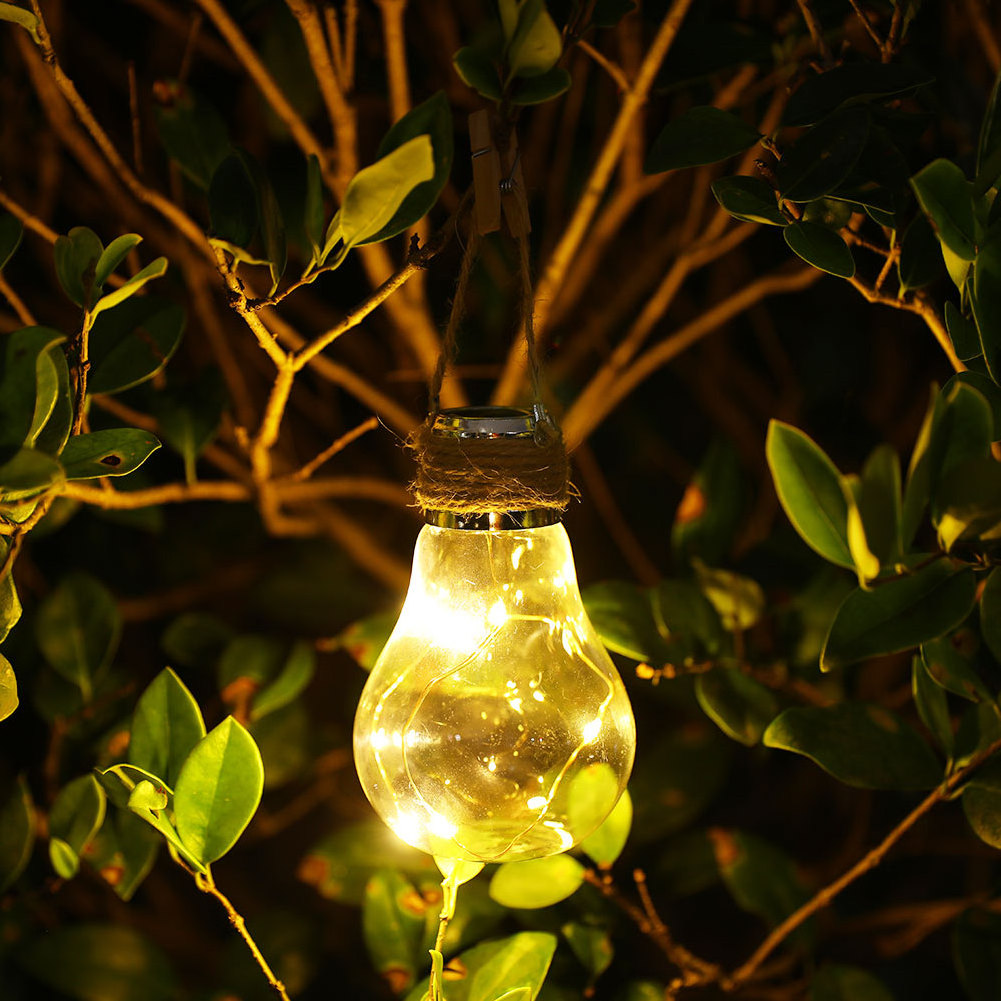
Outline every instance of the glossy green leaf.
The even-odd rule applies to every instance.
[[[180,167],[186,176],[201,189],[208,189],[215,171],[231,150],[226,123],[215,107],[185,84],[177,81],[160,81],[158,86],[168,99],[155,108],[157,131],[166,152]]]
[[[362,913],[362,932],[369,956],[376,970],[386,981],[394,993],[401,994],[410,989],[416,981],[418,970],[423,970],[426,956],[422,948],[428,905],[414,885],[402,874],[393,870],[378,870],[366,885]]]
[[[944,689],[970,701],[992,701],[992,697],[973,665],[962,655],[951,637],[945,637],[922,644],[921,655],[931,678]]]
[[[19,704],[16,676],[10,662],[0,653],[0,723],[14,713]]]
[[[644,171],[650,174],[719,162],[746,150],[761,140],[761,134],[736,115],[711,106],[696,106],[689,109],[666,125],[655,139],[644,164]]]
[[[500,100],[502,96],[502,86],[493,59],[482,48],[475,46],[467,46],[458,50],[453,57],[453,65],[457,73],[464,83],[482,96],[492,100]]]
[[[775,190],[763,179],[745,176],[734,176],[716,180],[712,183],[711,190],[718,203],[732,216],[742,221],[781,226],[787,226],[790,221],[780,210],[777,203]]]
[[[179,346],[185,323],[185,312],[180,306],[162,297],[150,294],[129,299],[114,309],[99,315],[90,333],[90,349],[91,369],[87,390],[94,395],[120,392],[146,381],[161,371]]]
[[[808,77],[791,96],[783,112],[782,123],[787,126],[802,126],[817,122],[841,107],[888,99],[908,93],[934,81],[929,74],[917,67],[896,63],[867,62],[844,63]]]
[[[24,448],[17,451],[0,465],[0,501],[10,502],[35,497],[51,487],[64,481],[62,465],[50,456],[37,450]]]
[[[75,401],[66,356],[61,348],[53,348],[39,358],[39,362],[49,371],[49,377],[38,379],[35,411],[32,425],[34,429],[45,410],[45,402],[42,398],[43,389],[50,391],[54,389],[54,398],[46,419],[29,434],[28,440],[36,450],[54,457],[59,456],[69,437],[72,428]]]
[[[960,168],[950,161],[938,158],[911,178],[911,186],[922,208],[936,230],[939,240],[961,259],[971,261],[976,257],[973,205],[969,183]]]
[[[301,694],[312,679],[315,669],[316,658],[312,645],[304,641],[294,644],[278,674],[263,687],[254,697],[251,714],[251,719],[255,721],[287,705]]]
[[[836,231],[840,230],[848,224],[855,209],[852,203],[832,198],[825,197],[807,203],[802,214],[802,221],[814,223],[822,225],[829,229]],[[938,252],[937,241],[935,245],[936,255]]]
[[[228,717],[196,745],[184,763],[176,783],[174,805],[177,832],[185,846],[204,864],[211,864],[231,849],[256,811],[263,789],[263,767],[259,751],[252,737],[233,717]]]
[[[587,586],[582,593],[585,607],[591,621],[606,647],[631,659],[657,664],[662,663],[667,652],[652,615],[649,597],[641,588],[628,582],[610,581]]]
[[[4,641],[22,616],[22,605],[12,575],[9,571],[0,581],[0,644]],[[9,551],[9,543],[6,538],[0,538],[0,563],[6,559]],[[16,691],[13,701],[16,707]],[[7,695],[8,703],[11,696]]]
[[[996,742],[1001,740],[1001,718],[993,701],[981,702],[965,707],[955,732],[954,751],[953,759],[956,767],[963,767]],[[973,784],[979,785],[985,778],[986,768],[974,775]]]
[[[846,179],[858,160],[866,143],[869,130],[869,114],[863,107],[850,107],[835,112],[815,125],[784,152],[777,169],[778,186],[783,198],[796,202],[807,202],[831,193]]]
[[[353,623],[341,632],[336,639],[338,647],[344,650],[365,670],[371,670],[376,662],[391,634],[399,616],[399,612],[394,610],[390,612],[380,612]]]
[[[787,226],[783,231],[783,236],[787,244],[797,256],[818,269],[839,277],[850,278],[855,275],[855,263],[850,250],[842,238],[826,226],[809,222],[796,222]]]
[[[85,701],[89,701],[95,685],[106,671],[117,649],[121,631],[121,619],[113,598],[100,582],[88,575],[75,573],[66,577],[52,590],[39,607],[35,622],[36,639],[47,661],[62,677],[76,685],[80,689]]]
[[[510,77],[537,77],[551,69],[562,55],[563,43],[561,33],[546,9],[545,0],[522,0],[518,7],[517,23],[507,47],[506,58]]]
[[[287,262],[287,243],[284,221],[274,188],[267,172],[258,160],[246,151],[237,149],[236,153],[242,160],[255,189],[259,210],[260,231],[264,257],[267,261],[272,280],[272,284],[268,294],[273,295],[285,270]]]
[[[490,895],[497,902],[506,907],[529,909],[548,907],[569,897],[582,885],[585,871],[580,862],[565,853],[548,857],[524,861],[503,863],[495,872],[490,883]]]
[[[747,630],[757,623],[763,614],[765,606],[765,597],[761,586],[751,578],[726,570],[710,568],[697,559],[692,562],[697,582],[703,594],[714,607],[724,628],[732,632]]]
[[[77,1001],[175,1001],[179,988],[169,962],[160,949],[138,931],[124,924],[102,924],[84,923],[53,928],[26,943],[19,951],[19,963],[37,981]]]
[[[1001,850],[1001,771],[995,759],[975,772],[972,779],[962,792],[963,811],[971,830],[985,843]]]
[[[972,282],[967,282],[973,314],[979,337],[980,345],[989,374],[995,383],[1001,384],[1001,238],[993,237],[976,254],[972,269]]]
[[[867,971],[856,967],[830,964],[822,967],[813,978],[810,987],[809,1001],[894,1001],[893,996],[880,980]]]
[[[943,477],[936,494],[934,521],[937,529],[940,546],[948,552],[960,538],[995,537],[1001,520],[1001,464],[992,458],[970,459],[951,469],[948,476]]]
[[[853,475],[842,477],[842,485],[848,506],[847,535],[849,550],[852,556],[860,587],[868,588],[870,581],[878,577],[880,570],[880,560],[871,549],[861,511],[862,487],[860,479]]]
[[[890,445],[879,445],[868,457],[863,468],[861,480],[861,493],[858,504],[868,544],[882,564],[902,558],[902,495],[900,461],[896,452]]]
[[[714,658],[730,643],[725,627],[715,606],[705,595],[697,582],[689,579],[680,580],[665,579],[649,593],[655,627],[666,644],[666,651],[677,660]]]
[[[797,876],[791,860],[778,848],[762,839],[744,832],[713,828],[709,833],[720,876],[736,902],[741,908],[760,917],[770,925],[776,925],[806,901],[808,894]],[[812,923],[801,927],[796,937],[802,940],[812,935]]]
[[[94,478],[105,476],[123,476],[136,470],[160,445],[156,437],[144,430],[129,428],[116,428],[72,436],[60,456],[67,480],[74,480]]]
[[[994,440],[1001,440],[1001,388],[986,375],[979,371],[966,370],[955,374],[944,384],[942,392],[948,396],[952,394],[955,384],[960,383],[967,385],[976,391],[987,401],[992,415],[993,435]],[[977,356],[979,356],[979,341],[977,347]]]
[[[965,911],[953,925],[952,946],[954,964],[961,983],[970,1001],[995,1001],[998,985],[1001,981],[1001,916],[985,910],[972,909]]]
[[[76,305],[89,308],[94,300],[94,289],[95,269],[104,249],[99,237],[87,227],[74,227],[68,234],[57,238],[53,249],[56,274],[60,284],[66,294]]]
[[[97,262],[95,270],[95,287],[102,287],[111,275],[132,250],[142,241],[142,237],[137,234],[131,233],[120,236],[105,248]]]
[[[6,450],[33,443],[31,438],[36,438],[55,407],[59,390],[58,378],[54,384],[47,374],[57,374],[50,357],[61,352],[60,346],[65,340],[62,334],[50,328],[35,326],[22,328],[4,336],[2,365],[0,377],[0,449]]]
[[[569,818],[569,825],[577,837],[587,836],[597,831],[611,813],[622,792],[620,778],[606,762],[595,762],[587,765],[575,774],[571,780],[567,798],[567,810]]]
[[[773,721],[764,734],[764,745],[805,755],[841,782],[856,787],[875,789],[925,789],[934,786],[941,779],[941,768],[929,747],[913,729],[895,714],[878,706],[847,702],[825,707],[795,707],[787,709]]]
[[[612,811],[595,831],[581,840],[578,847],[600,867],[610,867],[622,852],[631,830],[633,814],[632,800],[628,790],[624,790]]]
[[[151,280],[161,276],[167,271],[168,263],[166,257],[159,257],[149,264],[119,287],[101,297],[92,308],[92,315],[96,316],[105,311],[113,308],[132,296]]]
[[[64,878],[72,878],[78,866],[78,860],[95,836],[104,821],[106,808],[106,797],[103,789],[92,775],[86,775],[72,781],[61,789],[49,812],[49,833],[54,842],[59,842],[49,854],[55,870]]]
[[[216,168],[212,175],[208,193],[211,232],[213,236],[241,248],[248,247],[256,233],[260,222],[260,211],[259,198],[254,179],[244,159],[239,152],[232,152]]]
[[[553,66],[550,70],[538,76],[517,78],[511,83],[509,99],[512,105],[522,106],[538,104],[553,99],[568,90],[572,84],[572,79],[568,71],[559,66]]]
[[[207,733],[200,709],[190,692],[173,670],[167,667],[157,675],[138,700],[132,719],[128,755],[130,763],[156,776],[160,776],[171,786],[176,785],[183,765],[192,750]]]
[[[24,29],[29,32],[36,44],[41,45],[41,40],[38,30],[39,25],[38,20],[34,13],[22,7],[12,3],[2,2],[0,6],[0,20],[20,25]]]
[[[766,455],[781,505],[793,526],[808,545],[826,559],[840,566],[851,568],[853,563],[847,540],[847,504],[841,485],[840,474],[826,454],[806,434],[791,426],[772,419],[766,441]]]
[[[23,235],[23,226],[20,220],[9,212],[0,212],[0,272],[5,267],[19,246]]]
[[[929,673],[922,656],[916,654],[912,660],[912,694],[920,718],[948,758],[951,754],[953,743],[953,734],[947,699],[944,689],[935,682]]]
[[[592,979],[598,978],[610,965],[614,956],[614,950],[610,934],[605,928],[577,922],[569,922],[560,929],[576,957],[585,968]]]
[[[338,238],[345,248],[359,245],[377,234],[391,222],[406,198],[418,185],[431,180],[435,174],[434,149],[430,135],[421,134],[403,143],[368,167],[358,172],[348,185],[340,209],[328,231],[325,254],[330,252],[332,236]]]
[[[115,810],[107,816],[104,823],[94,839],[87,854],[87,861],[122,900],[129,901],[154,866],[162,842],[148,824],[135,814],[126,810]]]
[[[947,301],[944,308],[946,326],[955,351],[961,360],[968,361],[981,355],[982,351],[979,334],[975,320],[966,317],[954,303]]]
[[[4,893],[22,874],[30,859],[35,840],[35,810],[28,785],[24,775],[20,775],[14,783],[6,788],[4,797],[0,802],[0,893]]]
[[[976,586],[973,572],[968,568],[957,569],[948,559],[941,559],[913,573],[882,581],[870,591],[857,590],[851,593],[840,606],[821,656],[821,668],[826,671],[849,665],[870,657],[906,650],[938,637],[959,625],[973,608]]]
[[[557,943],[556,936],[545,932],[527,931],[504,938],[481,943],[461,953],[457,963],[449,963],[460,973],[447,979],[445,991],[448,1001],[496,1001],[509,995],[508,1001],[535,1001],[546,977]],[[407,995],[406,1001],[418,1001],[427,995],[428,985],[426,978]]]
[[[939,241],[926,217],[918,214],[905,231],[898,262],[898,271],[901,289],[906,291],[924,287],[937,279],[943,273],[943,264]]]
[[[753,678],[736,668],[718,668],[696,676],[695,693],[702,710],[727,736],[748,746],[755,745],[778,712],[778,704],[772,692]]]

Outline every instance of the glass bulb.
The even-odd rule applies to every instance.
[[[541,857],[567,850],[593,831],[610,812],[626,785],[635,753],[635,722],[622,681],[587,616],[579,593],[570,542],[561,523],[536,528],[493,531],[424,526],[418,538],[408,595],[398,621],[364,688],[355,720],[354,753],[361,784],[373,807],[403,841],[439,857],[488,863]]]

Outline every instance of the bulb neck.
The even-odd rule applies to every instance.
[[[531,529],[557,524],[561,521],[561,512],[555,509],[536,509],[524,511],[509,511],[460,513],[452,511],[428,509],[424,511],[425,523],[436,527],[460,530],[487,531],[501,531]]]

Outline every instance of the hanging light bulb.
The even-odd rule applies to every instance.
[[[441,858],[488,863],[541,857],[567,850],[593,831],[613,808],[627,782],[634,756],[635,726],[626,691],[581,602],[570,544],[556,508],[468,513],[430,509],[417,541],[409,589],[401,615],[364,688],[355,719],[354,754],[361,785],[376,811],[403,841]],[[537,415],[512,408],[464,408],[440,413],[432,429],[433,440],[466,456],[476,447],[470,467],[480,474],[493,448],[530,445],[537,432]]]

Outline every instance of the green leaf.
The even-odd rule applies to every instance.
[[[614,950],[610,934],[606,929],[578,922],[571,922],[562,926],[561,931],[577,958],[585,968],[592,980],[597,979],[610,965],[614,956]],[[658,999],[665,997],[662,991],[657,997]]]
[[[901,291],[907,291],[923,287],[934,281],[942,274],[943,264],[940,245],[934,231],[925,216],[917,215],[906,230],[901,246],[898,269]]]
[[[766,441],[766,455],[781,505],[793,526],[807,544],[827,560],[840,566],[850,568],[854,566],[847,539],[847,504],[841,485],[841,475],[826,454],[806,434],[791,426],[772,419]]]
[[[303,229],[312,251],[314,264],[319,262],[323,236],[325,212],[322,173],[317,155],[310,153],[307,158],[307,173],[303,223]]]
[[[453,57],[453,66],[463,82],[483,96],[491,100],[499,101],[502,96],[502,88],[495,62],[480,46],[467,46],[458,50]]]
[[[558,96],[568,90],[572,84],[572,79],[568,71],[559,66],[553,66],[550,70],[540,75],[528,78],[522,77],[511,82],[509,101],[513,105],[524,106],[542,103]]]
[[[849,248],[840,236],[825,226],[816,223],[804,222],[795,222],[786,227],[782,233],[788,246],[802,259],[816,268],[839,277],[850,278],[855,275],[855,263]]]
[[[265,169],[255,157],[243,150],[237,150],[237,155],[242,159],[248,175],[253,183],[259,208],[259,217],[264,256],[267,260],[272,280],[272,284],[268,294],[273,295],[285,270],[287,262],[287,245],[284,221],[272,183]]]
[[[363,669],[370,671],[374,666],[392,632],[399,617],[399,610],[387,612],[379,612],[353,623],[343,630],[336,638],[338,647],[346,651]]]
[[[900,461],[896,451],[891,446],[883,444],[877,447],[868,457],[862,471],[861,494],[858,504],[865,531],[866,540],[881,563],[894,561],[903,557],[902,534],[902,501]]]
[[[580,841],[578,847],[600,867],[610,867],[622,852],[628,838],[632,824],[633,812],[632,800],[628,790],[624,790],[611,812],[595,831]]]
[[[689,482],[676,512],[671,534],[672,551],[685,562],[695,555],[711,564],[721,562],[731,550],[744,506],[743,485],[739,461],[735,448],[725,438],[715,438],[703,458],[697,471]]]
[[[87,855],[87,861],[123,901],[129,901],[154,866],[160,848],[161,842],[149,825],[134,813],[123,810],[118,810],[108,816],[92,843]]]
[[[733,217],[746,222],[755,222],[786,227],[790,221],[779,209],[776,199],[776,193],[770,185],[760,178],[744,176],[734,176],[715,180],[710,187],[718,203]]]
[[[971,261],[976,257],[973,205],[970,187],[961,169],[949,160],[937,159],[913,176],[910,183],[922,209],[929,218],[937,233],[939,240],[961,259]]]
[[[257,720],[287,705],[300,695],[312,679],[315,669],[315,654],[313,646],[303,640],[294,644],[278,674],[255,695],[252,706],[251,719]]]
[[[758,743],[762,735],[778,712],[778,704],[773,694],[760,683],[738,669],[717,668],[697,676],[695,684],[695,691],[699,704],[708,717],[713,720],[726,735],[748,746]]]
[[[868,588],[869,582],[879,576],[880,569],[880,559],[872,552],[866,533],[860,507],[862,495],[862,485],[860,479],[852,474],[842,478],[842,484],[848,506],[847,537],[860,587]]]
[[[40,605],[36,619],[36,639],[45,658],[60,675],[80,688],[85,702],[89,701],[95,685],[105,673],[118,646],[121,630],[121,620],[113,597],[96,579],[81,573],[74,573],[64,578]]]
[[[666,125],[655,139],[644,164],[644,171],[649,174],[720,162],[755,145],[761,138],[761,134],[736,115],[711,106],[697,106],[689,109]]]
[[[22,773],[12,786],[7,788],[5,798],[0,801],[0,893],[4,893],[16,882],[27,866],[30,859],[35,839],[35,811],[27,781]]]
[[[951,637],[945,637],[922,644],[921,655],[931,678],[944,689],[972,702],[983,701],[989,703],[993,701],[990,693],[972,665],[959,651]]]
[[[92,394],[108,394],[120,392],[150,379],[161,371],[179,346],[185,323],[185,313],[181,307],[167,299],[154,295],[145,295],[126,300],[115,309],[99,315],[90,333],[90,355],[91,367],[87,390]]]
[[[654,623],[666,645],[665,651],[678,661],[713,658],[719,655],[729,642],[726,630],[714,605],[706,596],[695,581],[664,579],[650,594]]]
[[[174,1001],[179,989],[169,962],[160,949],[139,932],[124,924],[86,924],[58,926],[19,947],[18,961],[35,980],[77,1001]]]
[[[337,226],[336,233],[346,249],[361,244],[372,238],[391,222],[406,198],[421,183],[430,181],[435,175],[434,149],[430,135],[422,134],[403,143],[354,176],[348,186],[339,212],[335,219]],[[325,257],[332,248],[331,237],[335,234],[328,230]]]
[[[16,448],[24,444],[33,445],[32,438],[37,437],[55,407],[59,390],[58,379],[53,383],[50,377],[53,373],[50,358],[62,352],[57,349],[66,339],[58,331],[45,327],[36,326],[22,328],[4,336],[4,347],[0,380],[0,449]]]
[[[23,226],[18,218],[7,212],[0,212],[0,272],[5,267],[19,246],[23,235]]]
[[[137,234],[132,233],[122,235],[114,240],[105,248],[97,262],[95,270],[95,287],[99,288],[103,286],[111,275],[127,256],[133,248],[142,242],[142,237]]]
[[[425,134],[430,137],[433,153],[434,174],[430,179],[414,187],[404,198],[389,221],[376,233],[360,242],[374,243],[383,241],[402,232],[426,215],[437,201],[450,175],[454,156],[453,125],[450,107],[444,92],[440,91],[426,101],[412,109],[387,132],[379,146],[377,157],[382,158],[412,139]]]
[[[209,669],[215,667],[223,650],[234,635],[230,626],[214,616],[206,613],[189,612],[173,620],[161,638],[161,646],[169,661],[182,666],[203,669]]]
[[[17,680],[10,662],[0,653],[0,723],[12,715],[19,705],[17,686]]]
[[[161,276],[167,271],[168,263],[166,257],[158,257],[118,288],[101,297],[92,308],[92,315],[96,316],[105,311],[113,308],[132,296],[151,280]]]
[[[42,452],[32,449],[21,449],[0,465],[0,501],[10,502],[37,496],[49,488],[63,481],[64,477],[62,466],[56,460]]]
[[[520,0],[517,25],[507,47],[506,58],[509,71],[509,80],[515,77],[537,77],[551,69],[561,57],[563,44],[561,33],[546,9],[545,0]]]
[[[998,712],[998,708],[993,700],[989,702],[979,702],[974,705],[966,707],[960,719],[955,735],[955,746],[953,758],[955,766],[961,768],[997,741],[1001,740],[1001,717]],[[980,785],[985,782],[985,769],[974,776],[973,784]]]
[[[0,582],[0,644],[4,641],[21,617],[22,607],[12,575],[9,571]],[[6,539],[0,538],[0,562],[6,560],[9,549],[9,544]],[[7,694],[5,704],[10,705],[10,694]],[[17,703],[16,689],[13,695],[15,708]],[[8,679],[8,686],[12,683]]]
[[[947,551],[951,550],[958,539],[981,536],[985,538],[996,537],[1001,518],[1001,464],[992,458],[969,459],[951,469],[948,476],[943,478],[936,495],[934,521],[937,527],[940,546]]]
[[[580,862],[565,853],[526,861],[502,863],[490,881],[490,896],[504,907],[530,909],[548,907],[569,897],[583,884],[585,870]]]
[[[213,236],[241,248],[249,246],[258,228],[260,221],[260,207],[257,187],[244,157],[238,152],[232,152],[215,169],[209,186],[208,199],[210,218],[210,230]]]
[[[981,356],[982,350],[979,332],[975,321],[966,317],[954,303],[948,300],[945,304],[945,318],[947,329],[955,351],[961,360],[968,361]],[[979,375],[979,373],[959,373],[964,376]]]
[[[913,729],[895,714],[878,706],[847,702],[825,707],[794,707],[787,709],[772,722],[762,738],[766,746],[791,751],[809,758],[842,783],[862,788],[908,790],[931,788],[941,779],[941,768],[929,747]]]
[[[131,764],[165,780],[171,786],[176,785],[183,765],[190,753],[207,733],[200,709],[188,689],[172,669],[166,668],[157,675],[140,697],[132,718],[128,756]]]
[[[46,408],[42,393],[54,391],[54,398],[48,416],[37,430],[29,433],[28,441],[32,443],[35,449],[54,457],[60,454],[70,435],[74,414],[74,397],[66,358],[63,350],[50,350],[39,358],[39,365],[49,369],[46,378],[39,377],[33,428]]]
[[[752,579],[729,571],[706,567],[700,560],[694,559],[693,566],[697,582],[702,592],[714,607],[724,628],[732,632],[747,630],[759,621],[765,609],[765,596],[759,584]]]
[[[263,766],[258,748],[249,733],[232,717],[228,717],[196,745],[182,767],[175,789],[174,806],[177,831],[184,845],[205,865],[212,863],[231,849],[256,811],[263,789]]]
[[[645,591],[636,585],[620,581],[595,583],[585,588],[582,595],[587,614],[606,647],[633,660],[662,663],[667,651],[654,621],[649,598]]]
[[[864,107],[850,107],[835,112],[821,121],[785,150],[777,168],[778,186],[783,198],[796,202],[808,202],[834,191],[848,176],[858,160],[866,143],[869,130],[869,115]]]
[[[1001,662],[1001,568],[995,567],[988,576],[980,597],[980,625],[983,638],[996,661]]]
[[[802,221],[819,224],[837,232],[847,225],[855,208],[852,203],[832,198],[821,198],[807,203],[802,215]],[[936,241],[934,250],[938,256],[938,245]]]
[[[893,995],[889,992],[882,982],[870,973],[860,968],[831,964],[821,968],[813,978],[810,987],[809,1001],[894,1001]]]
[[[218,370],[210,367],[202,370],[194,380],[178,386],[173,385],[153,397],[151,409],[157,420],[165,441],[183,457],[187,482],[191,483],[196,479],[196,463],[199,456],[215,437],[228,401],[224,384]]]
[[[556,936],[545,932],[527,931],[506,938],[484,942],[461,953],[457,962],[453,960],[449,965],[461,971],[458,976],[447,980],[446,994],[448,1001],[496,1001],[511,994],[518,1001],[535,1001],[544,981],[557,945]],[[407,997],[406,1001],[418,1001],[427,995],[428,985],[426,977]]]
[[[366,885],[362,913],[362,928],[365,944],[374,967],[387,982],[394,993],[401,994],[413,987],[419,969],[423,967],[426,954],[422,950],[428,904],[410,881],[400,873],[393,870],[378,870]]]
[[[38,19],[32,12],[12,3],[2,2],[0,6],[0,20],[17,24],[29,32],[36,44],[41,45],[41,40],[38,30]]]
[[[231,150],[226,122],[215,108],[185,84],[174,80],[160,80],[157,92],[164,95],[164,102],[155,108],[156,125],[160,140],[169,157],[176,162],[187,177],[202,190],[208,189],[215,171]]]
[[[821,668],[826,671],[856,663],[867,658],[906,650],[938,637],[959,625],[971,611],[974,603],[976,583],[972,570],[967,567],[957,569],[948,559],[940,559],[916,572],[881,582],[870,591],[857,590],[851,593],[840,606],[821,656]]]
[[[869,103],[902,95],[933,82],[933,78],[919,68],[896,63],[888,64],[861,62],[837,66],[817,75],[809,76],[790,98],[783,112],[782,124],[786,126],[804,126],[818,121],[841,107]]]
[[[958,918],[953,927],[952,944],[953,960],[961,983],[971,1001],[996,1001],[997,986],[1001,979],[1001,917],[988,911],[979,909],[969,909]]]
[[[994,441],[1001,439],[1001,388],[986,375],[979,371],[968,371],[958,372],[948,380],[943,387],[942,392],[948,396],[952,394],[956,383],[962,383],[972,388],[986,400],[991,411],[993,428],[992,435]],[[979,342],[977,348],[977,353],[974,357],[979,356]]]
[[[962,793],[962,803],[965,816],[972,831],[985,843],[1001,850],[1001,773],[996,758],[977,771]]]
[[[722,880],[738,905],[743,909],[762,918],[770,925],[778,924],[807,900],[808,896],[789,858],[775,846],[759,838],[744,832],[713,828],[708,832]],[[812,923],[802,927],[796,937],[803,939],[812,936]]]
[[[912,693],[919,716],[926,727],[933,736],[947,758],[951,756],[953,744],[953,734],[947,699],[944,689],[934,681],[928,671],[922,656],[916,654],[912,660]]]
[[[76,304],[88,309],[93,301],[94,284],[96,265],[104,250],[102,243],[96,234],[87,227],[75,227],[65,236],[58,236],[54,246],[54,262],[58,280],[65,293]]]
[[[156,437],[144,430],[129,428],[116,428],[77,435],[69,439],[60,457],[67,480],[89,479],[105,476],[120,476],[129,474],[139,467],[160,445]]]
[[[980,346],[988,372],[995,383],[1001,384],[1001,238],[993,237],[976,254],[972,269],[972,282],[967,283],[973,315],[980,341]]]
[[[76,873],[79,858],[93,839],[104,821],[106,806],[106,797],[103,789],[92,775],[86,775],[72,781],[61,790],[52,805],[49,815],[49,833],[54,842],[50,858],[57,873],[65,878],[72,878]]]

